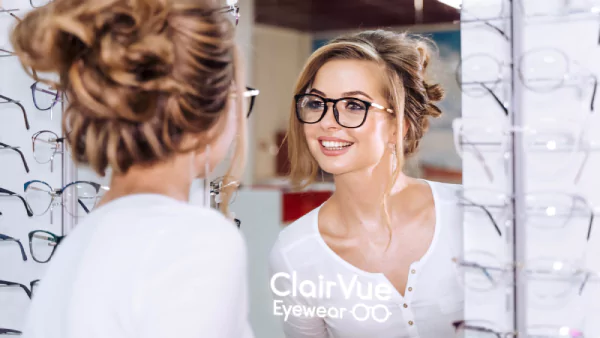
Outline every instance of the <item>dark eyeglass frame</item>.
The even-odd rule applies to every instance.
[[[29,167],[23,153],[18,149],[21,147],[14,147],[4,143],[0,142],[0,150],[10,149],[18,153],[20,156],[24,165],[26,172],[29,173],[30,171]]]
[[[57,90],[53,92],[49,90],[41,88],[38,88],[38,84],[40,84],[40,81],[35,81],[30,87],[32,94],[32,99],[36,108],[41,111],[45,111],[50,110],[59,102],[63,102],[61,98],[60,100],[61,92]],[[36,91],[44,93],[53,96],[52,101],[52,103],[48,108],[40,107],[36,99]]]
[[[10,329],[4,328],[0,328],[0,335],[22,335],[22,332],[17,330]]]
[[[40,8],[45,6],[51,2],[54,0],[50,0],[45,4],[41,6],[36,6],[33,4],[33,0],[29,0],[30,4],[32,8]]]
[[[371,106],[375,108],[394,115],[394,111],[379,104],[352,97],[344,97],[336,99],[325,98],[319,95],[308,93],[304,94],[298,94],[294,96],[295,104],[295,110],[298,121],[304,124],[315,124],[320,122],[324,117],[329,109],[328,103],[332,103],[334,117],[337,123],[341,126],[345,128],[352,129],[361,127],[365,123]],[[359,101],[365,105],[365,112],[363,119],[359,125],[350,127],[344,125],[340,122],[339,117],[339,113],[336,107],[337,103],[344,100],[348,100]],[[320,117],[316,121],[312,122],[307,122],[302,120],[298,105],[300,100],[307,97],[312,97],[317,98],[323,101],[323,111]]]
[[[45,263],[49,262],[58,246],[66,236],[59,236],[51,232],[43,230],[33,230],[28,235],[30,252],[32,259],[38,263]],[[33,245],[33,239],[34,237],[46,240],[55,243],[49,256],[47,260],[38,260],[34,254]],[[48,236],[40,235],[44,234]]]
[[[27,257],[23,246],[20,240],[9,236],[4,234],[0,234],[0,241],[12,241],[17,243],[21,251],[23,261],[27,261]]]
[[[0,104],[12,103],[18,106],[21,110],[23,114],[26,128],[28,130],[30,129],[30,125],[28,120],[27,113],[23,105],[18,101],[12,99],[6,96],[0,94],[0,99],[5,100],[5,102],[0,102]]]
[[[24,290],[30,300],[32,298],[32,294],[30,289],[25,285],[19,283],[2,280],[0,280],[0,287],[19,287]]]
[[[28,217],[33,217],[33,212],[31,208],[23,196],[20,195],[11,191],[0,187],[0,194],[4,193],[8,195],[5,197],[16,197],[20,199],[22,201],[27,213]]]

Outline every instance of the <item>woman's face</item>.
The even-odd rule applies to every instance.
[[[394,143],[396,127],[395,122],[390,113],[371,106],[368,111],[364,124],[357,128],[346,128],[337,123],[334,117],[332,103],[328,103],[327,112],[320,122],[313,124],[303,124],[307,142],[311,153],[323,170],[334,175],[363,170],[377,165],[382,158],[390,143]],[[355,98],[374,103],[390,108],[383,95],[383,83],[382,69],[375,62],[355,60],[332,60],[323,65],[316,74],[310,93],[332,99],[347,97]]]

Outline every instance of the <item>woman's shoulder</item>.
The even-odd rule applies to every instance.
[[[318,214],[320,207],[309,212],[281,230],[275,242],[271,251],[271,265],[279,265],[278,263],[283,257],[287,257],[287,264],[291,264],[295,261],[295,257],[302,257],[302,259],[306,259],[310,258],[305,254],[314,253],[318,245],[317,239],[318,233]]]

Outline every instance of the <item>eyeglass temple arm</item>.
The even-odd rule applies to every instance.
[[[2,285],[10,287],[17,286],[21,288],[26,292],[27,296],[31,299],[31,293],[30,289],[26,286],[22,284],[18,283],[1,280],[0,281],[0,286],[2,286]]]
[[[27,173],[31,172],[30,171],[29,167],[23,154],[18,148],[19,147],[13,147],[6,144],[0,142],[0,146],[4,147],[4,148],[13,150],[19,153],[25,167]]]
[[[480,83],[480,84],[487,92],[491,94],[493,98],[497,103],[503,110],[505,114],[505,116],[508,116],[509,114],[507,107],[505,106],[494,92],[493,90],[483,83]]]
[[[480,208],[482,210],[483,210],[486,215],[490,220],[494,226],[499,236],[502,236],[502,233],[493,216],[489,210],[484,206],[480,204],[475,203],[464,197],[461,198],[470,204],[468,204],[468,205]]]
[[[33,217],[33,213],[29,205],[25,199],[20,195],[6,189],[2,188],[0,188],[0,193],[5,193],[11,196],[17,197],[18,198],[22,201],[27,213],[29,217]]]
[[[595,104],[595,99],[597,91],[598,83],[598,79],[596,75],[594,75],[596,74],[592,75],[593,79],[593,89],[591,101],[590,106],[590,111],[593,112],[594,112]]]
[[[24,107],[19,102],[2,95],[0,95],[0,98],[17,105],[18,106],[19,106],[22,111],[24,118],[26,129],[29,130],[30,128],[29,122],[28,120],[26,111]]]
[[[12,237],[6,235],[0,234],[0,240],[13,241],[17,243],[19,245],[21,252],[23,260],[23,261],[27,261],[27,257],[23,246],[19,239],[16,239]]]
[[[21,335],[22,333],[21,331],[10,329],[0,328],[0,334],[17,335]]]

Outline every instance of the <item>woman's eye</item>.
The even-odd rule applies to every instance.
[[[352,110],[365,110],[364,105],[357,102],[348,102],[346,106],[347,109]]]
[[[311,109],[319,109],[323,107],[323,103],[321,101],[317,100],[312,100],[307,103],[306,106],[307,107]]]

